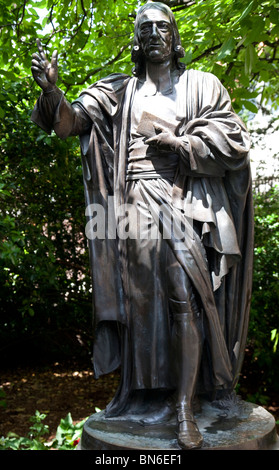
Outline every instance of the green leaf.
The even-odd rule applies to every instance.
[[[253,0],[248,5],[244,10],[239,18],[235,21],[231,27],[233,28],[234,27],[239,23],[244,20],[247,16],[252,10],[256,2]]]
[[[217,56],[217,60],[221,60],[225,57],[231,54],[231,53],[235,46],[236,42],[232,35],[224,42]]]
[[[187,64],[191,62],[193,54],[193,53],[192,49],[189,49],[185,51],[185,55],[183,61],[184,62]]]
[[[245,53],[245,62],[244,67],[245,73],[246,75],[250,75],[252,72],[254,67],[257,60],[257,55],[254,47],[253,44],[249,44],[246,48]]]
[[[255,114],[257,114],[258,110],[258,108],[253,102],[246,100],[244,101],[242,101],[242,102],[246,109],[247,109],[251,112]]]
[[[273,329],[271,332],[271,339],[274,343],[273,347],[273,351],[274,353],[276,352],[279,339],[279,331],[277,329]]]
[[[71,413],[68,413],[65,419],[61,419],[60,424],[60,428],[64,430],[66,430],[72,427],[73,423]]]
[[[272,7],[270,11],[270,19],[273,24],[279,24],[279,13],[278,9],[277,9],[273,7]]]
[[[28,312],[31,317],[33,317],[35,314],[34,310],[32,308],[28,308]]]
[[[257,43],[260,41],[264,40],[265,36],[268,37],[265,34],[265,23],[263,18],[261,17],[253,17],[253,21],[251,29],[248,32],[244,39],[243,43],[245,47],[252,43]]]
[[[12,72],[7,70],[1,69],[0,72],[0,74],[4,76],[6,80],[16,81],[18,77]]]

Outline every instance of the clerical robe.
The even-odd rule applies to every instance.
[[[121,365],[121,381],[118,392],[109,407],[111,415],[119,413],[134,389],[175,389],[172,375],[173,367],[171,349],[172,324],[167,293],[164,259],[166,250],[171,250],[191,280],[198,297],[202,312],[204,341],[200,385],[201,393],[233,389],[237,381],[244,355],[251,297],[253,242],[253,218],[249,156],[249,138],[245,126],[233,110],[228,93],[216,77],[211,74],[187,69],[178,78],[176,85],[176,134],[181,140],[177,159],[170,160],[171,174],[164,174],[158,154],[159,170],[152,176],[152,168],[139,167],[139,176],[134,176],[138,168],[131,156],[135,148],[131,128],[133,120],[133,103],[140,85],[140,79],[121,74],[114,74],[97,82],[82,93],[75,102],[70,105],[59,91],[40,97],[33,112],[32,119],[48,133],[53,129],[62,138],[79,134],[81,146],[87,219],[89,224],[94,217],[93,207],[103,206],[107,219],[104,237],[89,237],[90,264],[92,273],[94,332],[93,362],[96,377],[114,370]],[[145,210],[145,220],[150,219],[157,227],[157,241],[149,246],[142,239],[109,236],[113,219],[117,228],[121,215],[118,210],[131,201]],[[183,229],[183,238],[173,234],[173,225],[165,221],[170,219]],[[192,230],[197,222],[200,232]],[[160,216],[163,206],[165,219]],[[109,202],[113,197],[113,211]],[[141,253],[137,264],[136,253]]]

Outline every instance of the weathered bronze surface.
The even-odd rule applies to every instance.
[[[96,378],[121,366],[121,382],[114,398],[105,411],[106,418],[118,417],[128,422],[133,415],[145,427],[171,422],[175,416],[178,446],[184,449],[202,447],[203,437],[196,422],[194,404],[196,397],[217,400],[232,397],[242,364],[247,333],[252,284],[253,218],[249,156],[250,141],[246,128],[234,111],[228,93],[217,78],[211,74],[185,68],[179,59],[185,54],[171,9],[161,3],[149,2],[139,10],[136,20],[132,59],[135,64],[133,75],[113,74],[91,85],[71,105],[56,84],[58,74],[57,51],[49,63],[39,42],[38,53],[33,55],[32,70],[34,78],[42,90],[31,119],[49,134],[53,130],[63,139],[73,135],[79,135],[81,145],[87,217],[86,233],[88,237],[94,296],[93,306],[95,338],[93,352],[93,361]]]
[[[255,404],[241,401],[236,409],[222,410],[215,408],[210,402],[203,402],[202,413],[197,413],[196,420],[203,437],[203,443],[202,450],[279,450],[279,444],[274,417],[262,407]],[[150,426],[141,426],[138,421],[122,421],[117,417],[107,419],[102,411],[91,416],[85,424],[82,438],[79,444],[79,450],[137,450],[149,453],[155,449],[166,453],[179,451],[180,449],[177,439],[176,419],[171,420],[167,423]]]

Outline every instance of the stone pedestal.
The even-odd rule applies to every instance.
[[[236,409],[232,410],[220,409],[207,402],[202,402],[202,410],[196,417],[197,423],[204,439],[202,450],[279,450],[279,446],[274,417],[260,406],[243,401]],[[91,416],[85,424],[79,447],[80,450],[137,450],[149,452],[154,450],[167,451],[180,451],[176,437],[176,425],[175,420],[163,424],[144,426],[137,422],[137,417],[132,417],[128,420],[117,418],[106,419],[102,411]]]

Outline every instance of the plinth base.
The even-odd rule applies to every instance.
[[[260,406],[243,401],[236,411],[228,411],[214,407],[210,402],[202,402],[202,412],[196,416],[197,423],[204,440],[201,450],[279,450],[279,445],[275,422],[272,415]],[[137,417],[132,417],[128,420],[123,418],[105,418],[104,412],[102,411],[91,416],[85,423],[79,447],[80,450],[139,450],[148,452],[152,450],[171,451],[180,451],[176,437],[176,425],[175,421],[162,424],[144,426],[137,422]]]

